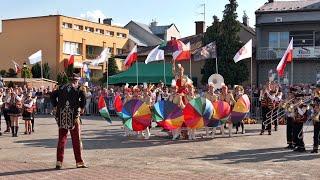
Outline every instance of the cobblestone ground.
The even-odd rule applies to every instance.
[[[24,127],[21,123],[19,137],[13,139],[8,133],[0,137],[0,179],[128,179],[254,179],[270,178],[285,179],[318,179],[320,166],[319,156],[308,153],[297,153],[284,149],[286,145],[285,132],[285,126],[281,126],[277,132],[273,132],[272,136],[265,135],[259,136],[260,125],[246,125],[246,134],[237,134],[230,138],[219,135],[214,139],[200,138],[201,131],[198,132],[198,139],[194,141],[172,141],[167,138],[158,130],[153,130],[151,139],[147,140],[123,137],[120,121],[115,121],[111,126],[98,117],[83,117],[82,136],[84,148],[84,157],[89,167],[88,169],[76,169],[70,139],[67,146],[63,170],[58,171],[54,170],[57,138],[57,127],[52,117],[38,117],[36,121],[36,133],[31,135],[23,135]],[[308,151],[311,150],[313,127],[306,128],[305,139]]]

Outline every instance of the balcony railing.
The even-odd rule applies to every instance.
[[[280,48],[262,47],[261,48],[257,48],[257,60],[268,60],[281,59],[285,53],[288,47]],[[293,57],[296,58],[304,59],[311,58],[320,58],[320,46],[309,46],[307,47],[294,47],[293,53]]]

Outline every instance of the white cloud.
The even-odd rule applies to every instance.
[[[100,17],[101,21],[106,18],[106,15],[100,10],[94,10],[92,11],[88,11],[85,13],[80,15],[81,18],[96,22],[97,22]]]

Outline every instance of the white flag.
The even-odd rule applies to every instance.
[[[28,59],[29,59],[30,64],[35,64],[41,61],[42,59],[42,51],[40,50],[30,56]]]
[[[252,56],[252,39],[250,39],[237,53],[234,57],[234,59],[233,57],[235,63],[236,63],[242,60],[247,58],[251,58]]]
[[[98,57],[97,59],[92,60],[92,65],[94,66],[98,66],[99,64],[104,62],[108,60],[109,56],[108,50],[109,49],[105,48]]]
[[[162,60],[164,60],[164,50],[158,48],[161,46],[159,45],[151,51],[148,55],[145,61],[145,64],[148,64],[150,62]]]

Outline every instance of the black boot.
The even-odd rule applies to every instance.
[[[313,153],[318,153],[318,149],[314,149],[310,152]]]
[[[15,126],[11,126],[12,137],[15,137]]]
[[[16,126],[15,129],[15,137],[18,137],[18,134],[19,126]]]

